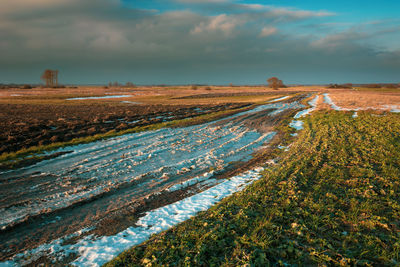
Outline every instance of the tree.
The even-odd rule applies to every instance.
[[[49,87],[54,87],[58,86],[58,70],[54,70],[46,69],[40,78],[46,82],[46,86]]]
[[[278,88],[283,87],[284,87],[282,80],[280,80],[276,77],[272,77],[267,80],[267,81],[270,87],[274,89],[274,90],[278,90]]]

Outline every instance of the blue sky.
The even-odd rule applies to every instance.
[[[225,0],[20,0],[2,0],[0,11],[0,82],[27,82],[38,83],[41,72],[46,68],[60,69],[60,80],[65,83],[105,83],[109,81],[132,82],[140,84],[188,84],[192,83],[213,84],[261,84],[270,76],[277,76],[287,83],[340,83],[399,82],[400,56],[400,1],[359,1],[266,0],[262,1]]]

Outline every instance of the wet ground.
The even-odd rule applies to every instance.
[[[4,261],[19,253],[51,242],[56,239],[87,229],[89,233],[97,236],[114,235],[130,226],[134,226],[143,212],[169,204],[221,183],[224,172],[251,160],[255,152],[269,142],[275,135],[271,128],[282,119],[282,115],[304,107],[299,103],[300,97],[259,106],[253,109],[214,122],[182,128],[169,128],[146,132],[130,134],[107,140],[62,148],[56,151],[60,156],[43,161],[31,166],[11,171],[0,172],[0,259]]]

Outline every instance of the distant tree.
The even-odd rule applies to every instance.
[[[280,87],[284,87],[282,80],[280,80],[276,77],[272,77],[267,80],[267,81],[270,87],[274,89],[274,90],[278,90]]]
[[[125,86],[128,87],[136,87],[135,84],[134,84],[131,82],[127,82]]]
[[[46,69],[40,78],[46,82],[46,86],[49,87],[54,87],[58,86],[58,70],[54,70]]]

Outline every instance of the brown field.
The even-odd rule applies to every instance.
[[[371,108],[388,109],[393,105],[400,105],[400,89],[377,89],[373,90],[364,88],[346,89],[330,89],[320,86],[304,86],[284,88],[276,90],[266,87],[253,87],[193,86],[114,88],[109,88],[101,86],[80,86],[75,88],[45,88],[23,89],[16,88],[0,90],[0,126],[2,130],[0,134],[0,154],[12,152],[31,147],[72,140],[74,138],[84,137],[113,130],[125,130],[135,126],[142,126],[165,121],[160,117],[166,117],[170,120],[181,119],[223,110],[237,108],[247,104],[256,103],[262,103],[271,99],[287,95],[293,95],[303,92],[310,92],[328,93],[333,101],[340,107],[354,109],[360,108],[365,109]],[[69,98],[80,97],[106,96],[109,95],[131,95],[131,97],[103,99],[79,100],[65,100]],[[320,97],[318,105],[319,109],[331,108]],[[201,112],[195,110],[201,106]]]
[[[373,108],[385,108],[385,105],[400,105],[400,89],[390,90],[380,90],[378,89],[374,91],[370,90],[330,90],[329,93],[331,98],[337,105],[341,107],[353,109],[360,108],[364,109]]]

